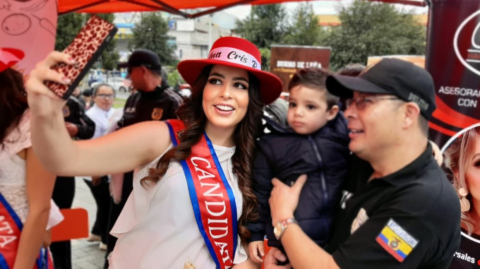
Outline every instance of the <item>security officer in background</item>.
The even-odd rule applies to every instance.
[[[64,117],[67,130],[71,137],[76,140],[89,139],[94,135],[95,129],[95,124],[85,113],[83,106],[78,99],[73,96],[70,96],[62,110]],[[60,209],[69,209],[72,205],[75,193],[75,177],[62,177],[58,176],[54,188],[52,198]],[[55,268],[60,269],[72,269],[71,256],[71,246],[70,241],[53,242],[50,247],[54,262]]]
[[[395,268],[399,269],[426,268],[433,269],[448,268],[460,243],[460,204],[457,194],[432,155],[432,147],[428,140],[428,122],[436,106],[433,80],[427,71],[408,62],[396,59],[385,59],[365,70],[358,78],[336,75],[328,77],[326,84],[328,90],[333,94],[347,99],[346,115],[351,141],[348,147],[354,155],[347,177],[346,188],[327,253],[304,234],[293,218],[299,195],[306,180],[305,176],[300,177],[292,187],[287,186],[275,179],[271,182],[274,186],[269,202],[276,236],[281,240],[293,268],[379,268]],[[277,249],[271,249],[264,261],[265,269],[282,268],[291,268],[290,265],[278,266],[276,260],[284,261],[286,257]]]
[[[181,97],[172,90],[166,79],[162,79],[162,73],[161,64],[158,56],[150,50],[136,50],[131,55],[127,63],[122,63],[118,65],[121,68],[126,68],[131,81],[132,81],[132,87],[138,91],[129,97],[126,102],[124,110],[124,115],[118,124],[119,128],[125,127],[140,122],[154,120],[163,120],[176,118],[176,111],[182,103]]]
[[[128,75],[132,83],[132,87],[138,90],[128,98],[125,105],[123,116],[117,124],[119,129],[125,127],[141,122],[155,120],[159,121],[176,118],[176,111],[182,103],[181,97],[173,91],[166,80],[162,78],[162,70],[159,57],[153,51],[140,49],[133,52],[127,62],[118,64],[118,68],[127,68]],[[126,201],[132,190],[133,186],[133,171],[124,174],[120,204],[115,204],[112,198],[111,203],[108,226],[110,232],[124,206]],[[117,239],[109,234],[107,241],[107,257],[114,247]],[[105,268],[108,268],[108,258],[105,263]]]

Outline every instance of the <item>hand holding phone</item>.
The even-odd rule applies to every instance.
[[[117,31],[117,28],[112,24],[96,16],[92,16],[78,34],[73,41],[63,52],[71,56],[71,57],[76,63],[72,65],[68,65],[64,63],[59,63],[53,66],[52,69],[62,74],[67,79],[71,81],[68,85],[58,83],[50,81],[46,82],[47,87],[64,100],[67,100],[91,67],[101,54],[110,40],[111,40]]]

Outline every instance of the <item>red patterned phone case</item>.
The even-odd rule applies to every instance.
[[[49,81],[45,83],[52,91],[66,101],[71,94],[106,47],[108,43],[114,36],[118,29],[112,24],[96,16],[92,16],[78,34],[73,41],[63,52],[72,56],[76,63],[73,65],[69,65],[62,63],[56,64],[51,68],[55,70],[71,80],[71,84],[65,85]]]

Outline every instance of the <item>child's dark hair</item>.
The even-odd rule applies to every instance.
[[[364,69],[366,68],[365,66],[361,64],[356,63],[354,64],[349,64],[342,68],[337,72],[337,74],[347,76],[356,77],[361,74]]]
[[[299,85],[303,85],[307,87],[320,90],[325,92],[325,97],[327,105],[327,110],[330,110],[333,106],[338,105],[339,101],[339,97],[332,95],[326,88],[326,81],[327,77],[331,74],[329,71],[323,69],[317,68],[305,68],[297,71],[292,77],[289,82],[288,87],[289,92],[293,88]]]

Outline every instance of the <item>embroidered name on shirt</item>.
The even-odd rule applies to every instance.
[[[474,257],[469,256],[468,253],[464,253],[456,252],[453,254],[455,255],[453,256],[457,258],[473,264],[475,264],[475,260],[476,261]],[[480,260],[478,264],[479,266],[480,264]]]
[[[414,238],[392,219],[390,219],[387,224],[382,230],[378,236],[377,236],[376,240],[384,249],[396,259],[400,262],[403,262],[405,258],[409,255],[414,248],[415,248],[419,241]]]

